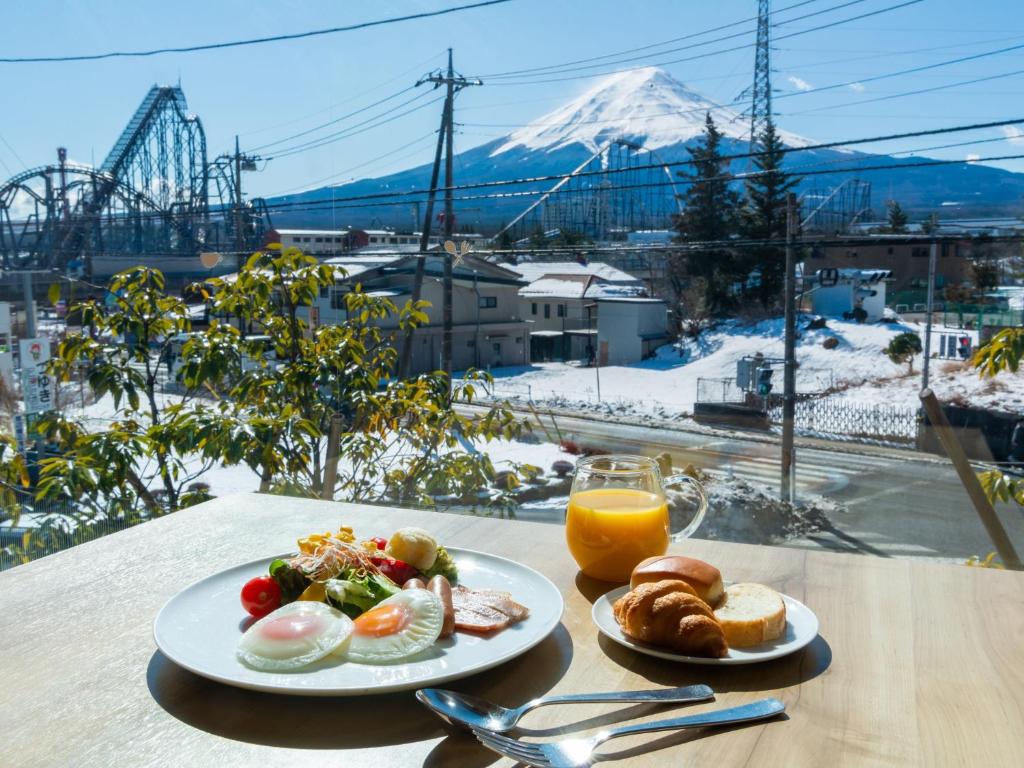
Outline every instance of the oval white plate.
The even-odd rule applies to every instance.
[[[550,634],[560,622],[564,606],[562,596],[553,583],[538,572],[514,561],[481,552],[450,548],[459,570],[459,583],[474,589],[493,589],[511,592],[513,599],[530,609],[528,618],[487,638],[458,632],[408,661],[389,665],[363,665],[331,658],[289,673],[269,673],[251,669],[236,659],[236,643],[251,620],[239,603],[239,590],[248,579],[265,573],[274,556],[250,562],[216,573],[182,590],[165,604],[154,622],[154,639],[159,649],[173,662],[201,676],[243,688],[287,694],[345,696],[408,690],[449,681],[492,668],[529,650]]]
[[[801,602],[787,595],[782,595],[786,608],[786,633],[776,641],[741,649],[730,648],[726,657],[714,658],[687,656],[633,640],[624,635],[613,614],[613,603],[630,590],[626,585],[604,594],[592,606],[592,617],[600,632],[617,643],[641,653],[660,658],[682,662],[706,665],[734,665],[755,663],[775,659],[792,653],[808,645],[818,634],[819,624],[816,615]]]

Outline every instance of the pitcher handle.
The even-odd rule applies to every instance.
[[[662,485],[667,489],[673,485],[690,484],[696,492],[699,498],[698,510],[689,524],[679,532],[670,532],[670,537],[673,542],[678,542],[691,536],[697,529],[705,516],[708,506],[708,499],[702,484],[694,478],[684,473],[677,473],[664,478]]]

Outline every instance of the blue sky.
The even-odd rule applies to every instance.
[[[237,132],[244,148],[267,144],[339,117],[412,85],[420,75],[442,64],[444,48],[454,46],[456,68],[467,75],[499,73],[596,56],[655,43],[748,18],[757,12],[754,0],[708,2],[656,0],[628,4],[618,0],[514,0],[507,4],[430,19],[316,38],[209,52],[79,63],[0,64],[5,113],[0,123],[0,177],[54,160],[56,146],[67,146],[72,160],[100,163],[151,84],[181,82],[192,110],[203,119],[211,156],[231,148]],[[257,1],[253,0],[38,0],[5,7],[0,42],[2,56],[67,54],[196,44],[309,30],[458,5],[460,0]],[[775,43],[773,56],[775,96],[859,79],[1024,43],[1024,19],[1017,4],[998,0],[924,0],[909,7]],[[1024,116],[1024,73],[955,88],[954,83],[1024,69],[1024,48],[1013,52],[924,72],[776,100],[777,122],[787,130],[822,141]],[[309,186],[312,182],[378,175],[429,161],[441,105],[435,102],[374,130],[267,163],[261,172],[247,174],[246,193],[270,195]],[[467,89],[457,101],[457,151],[485,142],[539,116],[588,88],[592,78],[504,85],[485,77],[485,87]],[[751,81],[753,49],[745,49],[665,66],[671,74],[720,103],[732,101]],[[999,129],[861,148],[876,151],[903,151],[974,139],[991,139],[980,145],[929,150],[922,153],[945,158],[1024,153],[1024,134],[1008,141]],[[638,54],[637,66],[754,42],[754,24],[748,24],[675,44],[688,45],[739,31],[744,36],[666,56]],[[863,0],[848,7],[773,29],[774,37],[893,5],[901,0]],[[259,149],[263,155],[352,125],[418,95],[413,90],[359,116],[301,138]],[[845,0],[818,0],[775,16],[777,21],[839,5]],[[863,104],[857,101],[935,87],[943,90]],[[1006,161],[1000,165],[1024,172],[1023,161]],[[424,104],[434,96],[426,95],[397,112]],[[774,0],[777,9],[798,1]]]

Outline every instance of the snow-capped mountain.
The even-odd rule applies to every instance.
[[[703,132],[706,115],[710,112],[723,136],[722,149],[725,154],[743,154],[749,147],[749,120],[729,107],[715,103],[662,70],[650,66],[607,76],[581,95],[507,135],[458,154],[456,184],[566,174],[587,161],[601,146],[620,138],[655,152],[663,163],[688,160],[687,149]],[[950,210],[946,201],[960,201],[959,213],[1019,214],[1024,207],[1024,175],[968,163],[917,168],[897,167],[908,159],[846,150],[808,150],[787,155],[785,162],[795,173],[805,173],[801,188],[828,189],[856,175],[859,166],[887,166],[883,169],[858,176],[873,182],[875,210],[883,211],[886,198],[892,197],[914,215],[927,216],[931,211]],[[298,206],[295,213],[274,213],[275,226],[355,226],[388,225],[404,230],[421,228],[420,209],[415,204],[346,208],[343,200],[335,205]],[[429,187],[429,163],[405,171],[271,199],[269,203],[325,201]],[[531,202],[528,198],[498,199],[479,198],[457,205],[460,224],[491,232],[501,222],[511,220]],[[779,128],[783,142],[792,147],[805,147],[815,142]]]
[[[710,112],[724,136],[748,142],[750,121],[728,107],[716,104],[657,67],[645,67],[609,75],[577,98],[513,132],[492,152],[492,156],[518,149],[548,152],[579,143],[593,153],[613,139],[626,139],[654,150],[692,141],[704,131],[706,115]],[[782,132],[785,143],[794,146],[804,146],[812,142],[788,132]]]

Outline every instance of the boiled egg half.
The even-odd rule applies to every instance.
[[[339,649],[352,634],[353,622],[348,616],[323,602],[297,601],[285,605],[260,619],[247,629],[240,639],[237,648],[237,656],[244,663],[259,670],[275,672],[287,671],[303,667],[324,657]]]
[[[345,655],[348,660],[363,663],[388,663],[404,659],[428,648],[436,641],[441,631],[444,616],[442,603],[436,595],[426,589],[406,589],[386,599],[354,620],[352,635]]]

